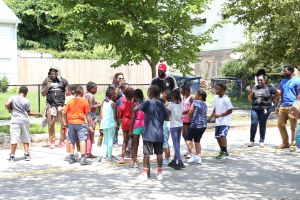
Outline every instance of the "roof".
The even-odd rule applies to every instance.
[[[16,24],[20,22],[20,20],[18,18],[11,9],[7,6],[3,0],[0,0],[0,23]]]

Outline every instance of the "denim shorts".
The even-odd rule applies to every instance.
[[[86,141],[87,139],[88,132],[88,128],[86,124],[69,124],[68,127],[68,139],[69,143],[75,144],[77,140],[82,141]]]
[[[226,137],[228,133],[229,126],[223,125],[219,126],[216,126],[215,129],[215,138],[224,137]]]

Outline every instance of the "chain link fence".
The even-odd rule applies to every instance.
[[[6,110],[5,105],[6,102],[10,96],[18,95],[18,93],[19,87],[23,86],[27,86],[29,91],[27,97],[30,102],[30,108],[32,112],[37,112],[42,113],[45,111],[46,107],[46,97],[41,96],[42,85],[40,84],[33,84],[31,85],[8,85],[9,87],[8,92],[1,92],[0,95],[0,101],[4,103],[2,105],[0,108],[0,120],[3,119],[9,119],[10,117],[10,113]],[[104,100],[105,94],[106,89],[111,85],[109,84],[97,84],[97,94],[95,94],[95,98],[98,102],[102,102]],[[145,97],[146,97],[147,91],[149,84],[128,84],[135,89],[139,88],[143,90],[144,92]],[[83,86],[83,87],[86,92],[86,84],[73,84],[75,85],[79,85]]]

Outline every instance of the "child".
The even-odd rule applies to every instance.
[[[10,128],[11,142],[10,140],[11,146],[11,151],[9,161],[14,163],[15,159],[15,154],[18,142],[22,141],[24,148],[24,152],[25,150],[24,156],[26,161],[30,161],[31,159],[29,151],[29,141],[30,143],[29,126],[30,122],[29,121],[29,116],[34,115],[39,115],[43,116],[39,113],[31,113],[30,110],[30,103],[28,99],[26,99],[27,94],[29,89],[25,86],[21,86],[19,89],[19,95],[17,96],[13,96],[8,99],[5,105],[6,109],[10,112],[11,112],[11,121]]]
[[[99,107],[101,107],[101,104],[98,104],[95,99],[93,95],[97,93],[97,87],[96,83],[92,82],[88,82],[86,87],[87,91],[84,96],[84,97],[88,102],[91,110],[90,115],[92,123],[92,127],[95,132],[96,118],[96,112]],[[89,133],[88,137],[87,135],[87,140],[86,157],[89,158],[96,158],[96,156],[92,155],[92,145],[94,142],[94,135],[93,133]]]
[[[168,118],[167,118],[164,120],[163,129],[164,140],[163,147],[165,155],[165,159],[164,157],[163,162],[164,165],[168,165],[169,164],[170,154],[170,150],[168,140],[169,142],[170,130],[170,122]],[[162,98],[164,102],[166,109],[171,102],[172,98],[172,91],[168,89],[164,91],[162,95]]]
[[[229,155],[227,151],[227,138],[226,138],[231,120],[231,115],[233,108],[232,104],[229,98],[225,93],[226,89],[227,89],[226,85],[220,83],[216,85],[215,89],[216,95],[214,98],[214,109],[212,114],[210,118],[215,117],[216,119],[215,136],[221,149],[219,155],[215,158],[220,159],[226,159]]]
[[[75,96],[73,99],[69,100],[65,107],[63,111],[63,118],[64,128],[68,127],[68,141],[70,145],[70,156],[69,163],[72,164],[76,162],[74,155],[74,148],[75,144],[79,139],[81,157],[79,161],[81,165],[87,165],[88,163],[85,156],[86,148],[86,143],[88,131],[93,132],[93,129],[91,123],[91,118],[89,114],[90,108],[88,102],[83,98],[82,98],[84,94],[82,86],[77,86],[75,90]],[[85,118],[86,118],[88,126],[85,123]]]
[[[200,141],[204,132],[205,132],[207,125],[207,107],[205,102],[207,96],[205,91],[201,89],[199,89],[196,93],[195,98],[193,102],[190,110],[187,116],[191,119],[191,123],[189,127],[186,139],[189,150],[192,154],[192,155],[188,161],[190,163],[194,162],[195,163],[200,164],[202,163],[201,156],[201,146]]]
[[[148,95],[150,99],[145,101],[133,109],[135,113],[139,110],[143,111],[145,115],[145,122],[144,120],[145,130],[143,140],[143,155],[144,153],[143,162],[143,173],[138,177],[146,181],[150,175],[150,164],[149,160],[151,155],[153,155],[153,148],[155,153],[157,156],[157,170],[156,174],[157,180],[161,181],[163,180],[162,167],[162,163],[163,143],[164,139],[163,132],[163,125],[164,121],[168,116],[166,109],[163,103],[159,100],[160,96],[160,88],[156,85],[152,85],[148,90]]]
[[[118,118],[121,119],[122,123],[123,138],[123,142],[121,155],[121,159],[119,162],[120,164],[124,164],[125,163],[125,159],[126,149],[128,145],[129,137],[130,124],[132,115],[132,108],[133,104],[134,104],[132,100],[134,92],[134,89],[129,87],[125,89],[124,94],[126,98],[126,102],[125,102],[119,107],[118,112]]]
[[[183,105],[184,109],[182,115],[183,126],[182,131],[182,135],[185,141],[187,147],[189,150],[187,143],[186,136],[187,138],[187,130],[190,124],[190,119],[187,115],[191,107],[192,101],[193,103],[193,98],[191,94],[191,92],[190,85],[186,84],[184,84],[181,88],[181,93],[183,97]],[[190,158],[191,151],[190,153],[188,149],[188,151],[185,155],[186,158]]]
[[[100,120],[100,132],[103,132],[104,136],[103,152],[103,156],[106,161],[112,161],[113,136],[114,137],[117,125],[117,105],[114,101],[115,99],[115,95],[114,88],[110,87],[106,90],[106,97],[102,104],[101,108],[99,122]]]
[[[175,154],[173,159],[169,164],[170,167],[174,167],[175,170],[178,170],[184,167],[180,153],[180,141],[182,128],[183,124],[182,119],[183,105],[181,101],[181,96],[179,88],[177,88],[173,90],[172,101],[167,107],[168,113],[169,111],[170,127],[171,135],[173,143]]]
[[[138,167],[137,162],[137,155],[139,143],[140,135],[142,135],[144,132],[144,113],[141,111],[139,111],[135,112],[137,113],[133,112],[130,127],[130,129],[133,135],[133,146],[131,154],[132,152],[131,166],[132,168],[136,168]],[[142,103],[144,99],[144,97],[143,93],[141,89],[136,89],[134,92],[134,104],[132,108],[133,109]]]

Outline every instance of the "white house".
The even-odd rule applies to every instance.
[[[201,47],[202,52],[201,55],[201,62],[195,65],[195,73],[202,76],[207,77],[218,76],[220,75],[219,70],[228,60],[234,57],[232,53],[235,48],[241,44],[246,42],[245,31],[244,26],[239,24],[228,23],[223,25],[223,27],[217,29],[212,36],[214,42],[205,45]],[[207,30],[213,25],[228,17],[222,13],[222,6],[226,0],[214,0],[210,2],[209,8],[200,16],[203,20],[203,25],[196,27],[194,27],[193,32],[196,34],[201,34]]]
[[[0,69],[1,69],[0,73],[0,77],[6,76],[9,80],[11,85],[12,84],[17,84],[18,79],[17,60],[17,26],[20,21],[9,7],[5,4],[3,0],[0,0]]]

